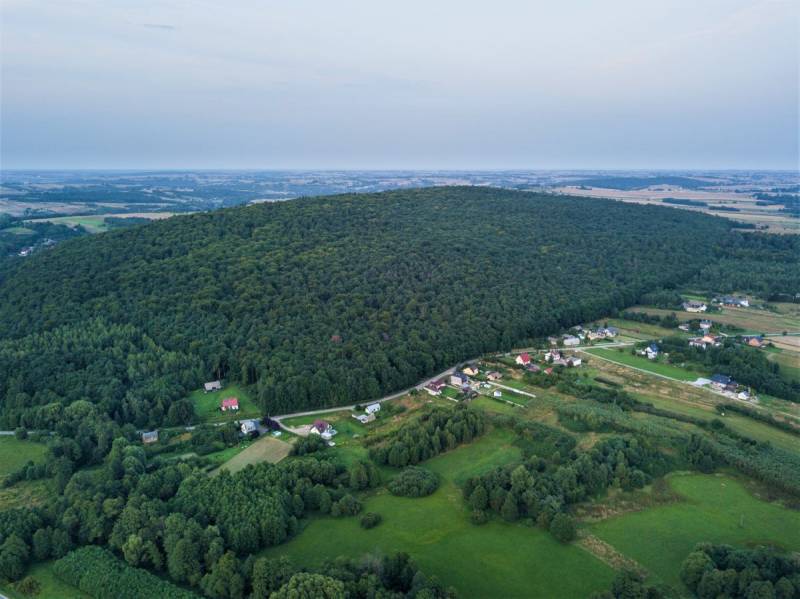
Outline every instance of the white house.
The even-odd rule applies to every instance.
[[[684,311],[696,313],[705,312],[707,309],[707,305],[702,302],[692,300],[683,303],[682,306]]]
[[[653,360],[657,358],[659,353],[659,348],[655,343],[651,343],[645,350],[646,355],[648,359]]]
[[[379,403],[374,403],[367,406],[366,405],[365,412],[368,414],[373,414],[380,411],[381,407]]]
[[[502,393],[500,390],[496,390],[493,392],[493,396],[497,398],[502,397]]]
[[[529,364],[531,360],[530,356],[527,352],[518,355],[515,360],[516,364],[520,365],[525,366]]]
[[[214,391],[221,390],[222,389],[222,385],[220,380],[217,380],[204,383],[204,390],[206,393]]]
[[[252,432],[257,430],[257,422],[251,419],[249,420],[244,420],[240,422],[240,429],[243,434],[248,434]]]
[[[564,346],[576,346],[580,344],[580,339],[577,337],[570,335],[564,337],[563,342]]]

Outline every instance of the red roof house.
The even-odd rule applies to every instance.
[[[521,354],[516,357],[516,363],[525,366],[529,364],[531,360],[529,355],[527,352]]]
[[[222,400],[220,408],[222,412],[232,410],[237,411],[239,410],[238,398],[233,397],[229,397]]]

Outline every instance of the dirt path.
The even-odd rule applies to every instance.
[[[589,533],[584,533],[577,542],[578,546],[587,551],[608,565],[616,570],[630,570],[639,574],[644,578],[650,573],[640,564],[634,560],[622,554],[611,545],[595,536]]]

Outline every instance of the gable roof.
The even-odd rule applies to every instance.
[[[221,404],[223,408],[237,407],[238,409],[238,398],[234,397],[230,397],[222,400]]]
[[[726,385],[732,382],[731,377],[724,375],[716,374],[711,377],[711,381],[714,383]]]

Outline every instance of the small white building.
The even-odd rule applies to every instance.
[[[204,390],[206,393],[214,391],[222,390],[222,385],[220,380],[217,380],[204,383]]]
[[[257,430],[257,421],[252,419],[240,421],[240,429],[243,434],[248,434]]]
[[[378,403],[374,403],[367,406],[366,405],[365,412],[368,414],[374,414],[380,411],[382,406]]]
[[[569,335],[563,338],[563,345],[569,347],[576,346],[580,344],[580,339],[575,336]]]
[[[495,398],[499,398],[502,397],[502,393],[500,390],[496,390],[492,393]]]

